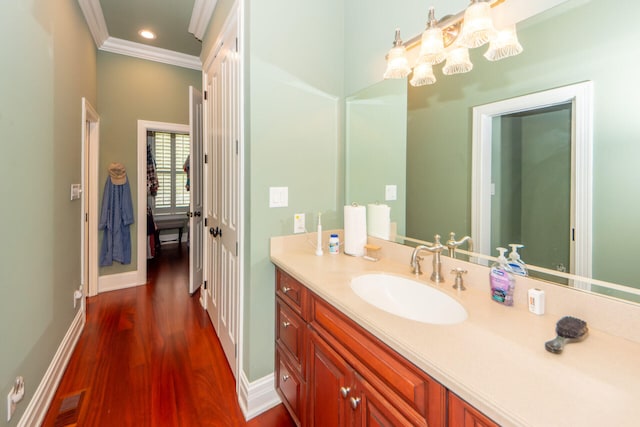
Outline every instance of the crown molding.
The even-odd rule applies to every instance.
[[[102,9],[98,0],[77,0],[80,6],[84,16],[97,47],[100,48],[109,37],[107,26],[104,17]]]
[[[200,71],[203,67],[199,57],[185,54],[169,50],[146,45],[112,37],[109,37],[99,48],[100,50],[112,53],[120,54],[167,64],[196,70]]]
[[[107,26],[99,0],[77,0],[80,6],[96,45],[99,50],[115,53],[196,70],[201,71],[202,64],[199,57],[185,54],[169,50],[116,38],[109,36]],[[198,16],[201,16],[197,25],[204,25],[203,33],[209,21],[217,0],[196,0],[196,4],[199,8]],[[196,6],[194,6],[194,12],[192,16],[192,23],[196,14]],[[206,22],[204,16],[209,13]],[[191,32],[191,23],[189,28]]]
[[[210,21],[216,6],[218,0],[195,0],[194,7],[188,29],[188,31],[194,35],[198,40],[202,40]]]

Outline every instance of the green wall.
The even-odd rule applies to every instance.
[[[246,28],[249,50],[244,53],[248,64],[246,113],[248,118],[245,136],[245,174],[247,197],[245,230],[248,234],[245,262],[245,316],[244,323],[245,357],[243,369],[249,379],[254,380],[274,371],[273,350],[274,334],[272,326],[274,317],[274,268],[269,259],[269,237],[293,233],[293,213],[302,212],[307,213],[307,229],[313,229],[317,212],[321,212],[325,229],[341,227],[343,202],[343,90],[343,34],[342,1],[334,0],[310,3],[291,0],[261,1],[247,1]],[[289,205],[285,208],[269,208],[268,195],[270,186],[285,186],[289,188]]]
[[[97,53],[98,99],[97,109],[101,119],[99,188],[100,194],[99,205],[102,201],[102,193],[107,176],[107,167],[112,162],[119,162],[125,165],[130,183],[134,209],[137,218],[137,121],[142,120],[185,124],[189,123],[189,103],[188,86],[193,86],[201,90],[201,72],[185,68],[100,51]],[[131,225],[132,253],[132,262],[128,266],[115,262],[112,266],[100,268],[100,275],[105,275],[137,270],[137,223]]]
[[[455,230],[458,234],[470,233],[472,107],[525,94],[588,80],[594,81],[593,261],[593,277],[639,287],[636,271],[627,267],[634,264],[635,250],[619,246],[621,239],[632,244],[640,234],[640,224],[635,217],[640,207],[639,171],[634,160],[640,157],[640,125],[632,102],[640,97],[640,86],[635,84],[640,55],[636,41],[639,37],[635,18],[640,12],[640,3],[628,3],[623,14],[613,10],[605,0],[572,0],[519,24],[519,36],[525,52],[521,55],[491,64],[481,56],[485,48],[472,50],[473,71],[467,74],[447,77],[442,76],[438,67],[436,85],[409,89],[408,168],[408,235],[427,235]]]
[[[16,376],[23,375],[27,392],[10,423],[6,423],[6,403],[0,411],[3,425],[15,425],[25,410],[78,310],[73,307],[72,293],[80,287],[81,225],[82,208],[80,200],[70,201],[70,184],[81,183],[81,98],[85,97],[96,106],[96,65],[95,46],[76,0],[7,0],[0,3],[0,43],[2,76],[0,82],[0,131],[3,135],[0,162],[0,193],[5,201],[0,212],[4,243],[0,248],[0,336],[2,340],[0,355],[0,395],[5,399]]]

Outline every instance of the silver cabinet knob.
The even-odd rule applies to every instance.
[[[289,327],[291,325],[290,322],[284,321],[283,323],[282,321],[282,326],[285,328]]]
[[[289,380],[290,376],[288,375],[283,375],[282,378],[282,382],[287,382]]]
[[[358,397],[358,398],[351,397],[350,400],[350,404],[352,409],[355,410],[357,409],[361,401],[361,398]]]
[[[343,396],[341,397],[346,399],[348,395],[350,392],[350,388],[348,387],[341,387],[340,390],[340,395]]]
[[[284,285],[281,289],[283,293],[287,294],[291,289],[291,288],[285,286]]]

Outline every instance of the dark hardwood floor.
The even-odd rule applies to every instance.
[[[184,245],[163,246],[158,258],[148,263],[148,282],[145,286],[104,293],[87,300],[87,323],[63,377],[45,420],[44,426],[266,426],[292,426],[293,422],[282,404],[246,423],[237,402],[234,379],[207,314],[201,307],[197,295],[192,297],[188,293],[188,249]],[[60,412],[66,413],[66,420],[62,420]],[[81,399],[78,393],[85,391]]]

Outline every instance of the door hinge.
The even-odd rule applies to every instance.
[[[88,212],[86,212],[85,215],[85,222],[88,222]]]
[[[204,97],[205,102],[207,99],[207,91],[204,91],[203,95]]]
[[[575,228],[572,228],[572,241],[576,242],[575,241]]]
[[[239,151],[239,142],[238,140],[234,141],[236,142],[236,155],[238,155]]]
[[[208,222],[207,218],[204,218],[204,227],[207,227],[208,223]]]
[[[236,242],[236,251],[235,255],[238,256],[238,242]]]
[[[237,344],[236,342],[234,349],[234,354],[235,352],[234,358],[237,358]]]
[[[208,286],[207,280],[204,280],[203,284],[203,288],[206,290],[207,290],[207,286]]]
[[[208,155],[206,154],[204,154],[204,163],[207,164],[208,162]]]
[[[236,52],[240,51],[239,50],[238,45],[238,39],[236,36],[235,40],[235,44]]]

